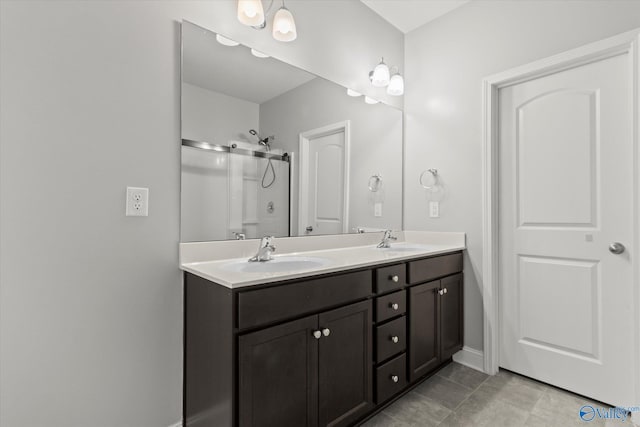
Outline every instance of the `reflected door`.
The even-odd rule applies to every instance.
[[[299,210],[299,225],[298,235],[331,234],[337,234],[347,232],[348,228],[347,220],[348,152],[348,126],[345,122],[301,134],[301,151]]]
[[[628,54],[624,54],[500,89],[500,283],[501,341],[500,366],[609,404],[629,404],[633,396],[633,381],[629,371],[633,366],[633,312],[632,265],[628,255],[632,248],[632,202],[633,156],[631,106],[631,78]],[[615,254],[608,248],[613,241],[626,245],[627,252]]]

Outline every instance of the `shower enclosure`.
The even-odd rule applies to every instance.
[[[187,139],[182,139],[182,205],[190,208],[182,209],[181,226],[181,241],[197,241],[224,240],[238,238],[258,238],[266,235],[281,236],[289,236],[290,194],[290,159],[288,154],[276,149],[270,149],[266,146],[239,141],[229,141],[228,145],[221,145]]]

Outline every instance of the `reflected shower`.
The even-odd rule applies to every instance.
[[[276,176],[274,167],[271,159],[269,157],[267,165],[263,174],[261,184],[262,188],[268,188],[272,186],[276,180]],[[270,153],[270,145],[275,138],[273,135],[265,138],[261,138],[257,131],[252,129],[248,132],[257,138],[259,144],[265,146],[266,151]],[[272,175],[271,181],[267,184],[265,184],[266,178],[270,168]]]

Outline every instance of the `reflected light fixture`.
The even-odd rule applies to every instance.
[[[351,89],[347,89],[347,95],[353,97],[357,97],[362,96],[362,94],[356,91]]]
[[[237,42],[231,39],[225,37],[219,34],[216,34],[216,38],[217,42],[225,46],[231,46],[231,47],[240,45],[239,44],[239,42]]]
[[[371,98],[367,96],[364,97],[364,102],[371,105],[379,103],[379,101],[375,99]]]
[[[237,15],[239,21],[243,24],[249,26],[258,26],[262,25],[265,21],[265,16],[261,0],[238,0],[238,4]]]
[[[270,56],[259,51],[255,49],[251,48],[251,54],[256,57],[259,58],[269,58]]]
[[[282,6],[276,13],[274,17],[272,34],[275,40],[287,42],[295,40],[297,37],[296,25],[292,14],[285,6],[283,1]]]
[[[399,96],[404,94],[404,81],[403,77],[399,73],[398,69],[391,77],[389,83],[387,87],[387,94],[394,96]]]
[[[372,72],[370,72],[370,79],[373,86],[378,87],[384,87],[388,85],[390,80],[390,73],[389,68],[384,62],[384,58],[382,58],[380,63],[376,66]]]

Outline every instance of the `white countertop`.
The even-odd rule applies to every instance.
[[[357,235],[344,235],[273,239],[277,250],[273,258],[295,256],[315,259],[322,258],[326,264],[292,271],[262,272],[249,272],[235,271],[228,267],[232,264],[244,263],[257,250],[258,240],[187,243],[180,244],[181,269],[226,287],[233,289],[272,282],[348,270],[354,268],[372,266],[461,250],[465,249],[465,233],[444,233],[404,231],[395,233],[399,240],[391,243],[392,249],[384,250],[375,247],[381,237],[381,233],[368,233]],[[392,250],[394,245],[401,247],[416,245],[416,247],[402,252]],[[251,246],[254,251],[246,253]]]

